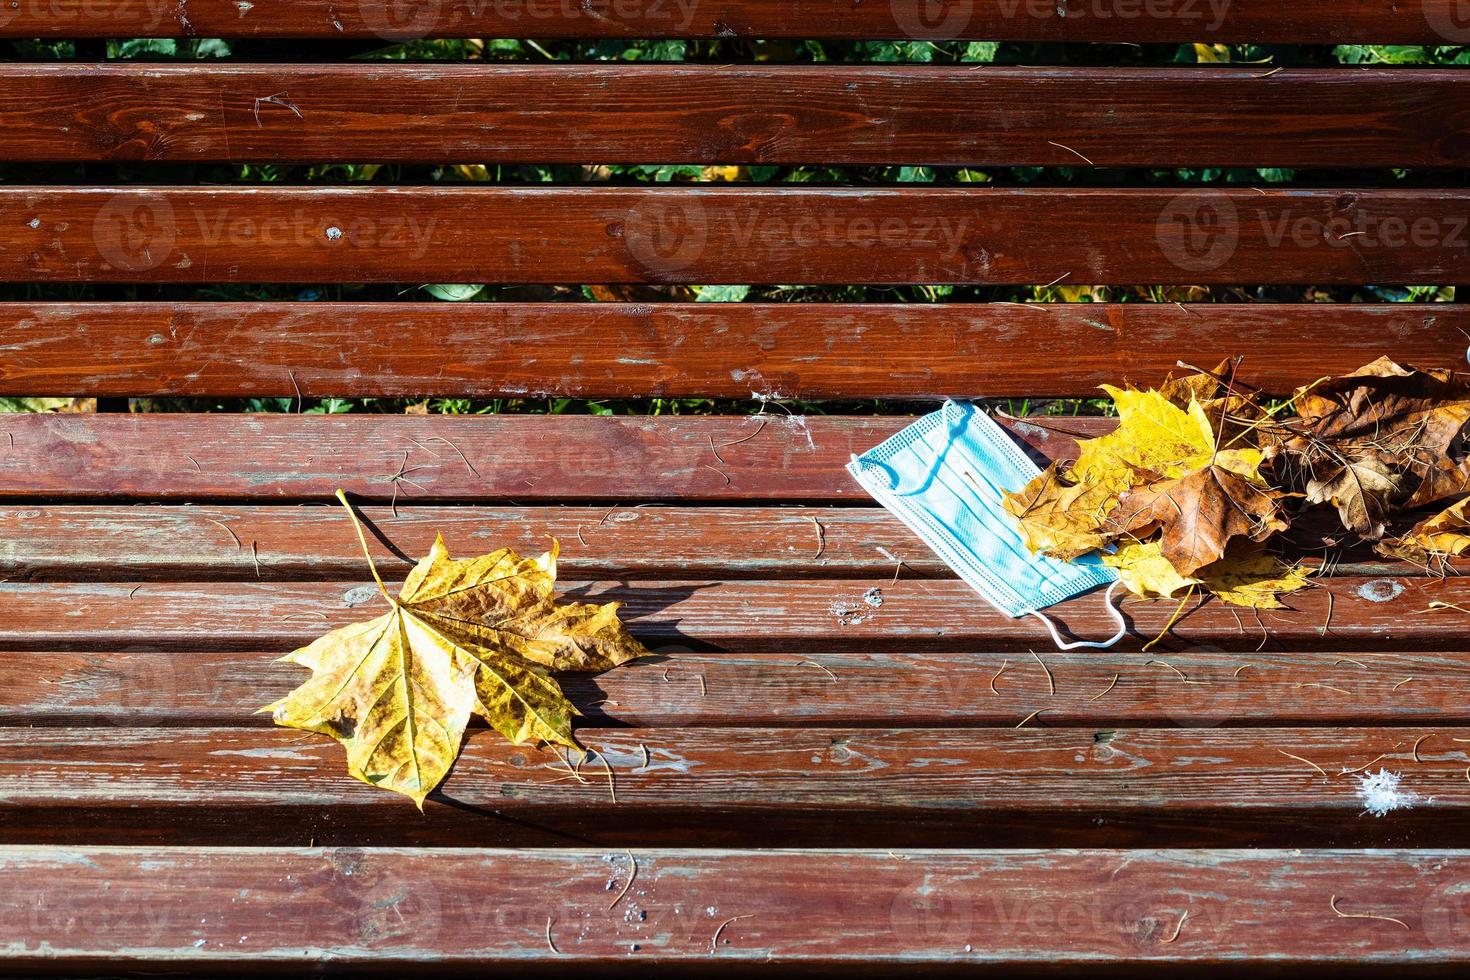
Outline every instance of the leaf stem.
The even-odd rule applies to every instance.
[[[389,604],[396,607],[397,603],[390,594],[376,567],[375,563],[370,552],[362,524],[355,510],[348,500],[343,490],[339,487],[336,492],[336,497],[347,512],[352,521],[371,572],[382,594]]]

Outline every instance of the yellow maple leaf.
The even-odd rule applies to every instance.
[[[1068,475],[1073,482],[1099,485],[1118,495],[1138,482],[1140,472],[1174,479],[1213,464],[1259,483],[1263,454],[1255,448],[1220,446],[1206,410],[1194,399],[1183,409],[1158,390],[1119,389],[1105,384],[1102,388],[1113,398],[1120,420],[1115,430],[1101,437],[1079,441],[1079,454]]]
[[[1033,552],[1043,553],[1062,560],[1070,560],[1103,547],[1112,537],[1101,529],[1118,497],[1101,484],[1080,484],[1069,486],[1060,480],[1057,464],[1053,463],[1018,492],[1005,494],[1003,507],[1016,518],[1024,541]]]
[[[1267,552],[1263,546],[1254,542],[1237,540],[1233,542],[1222,559],[1196,572],[1205,587],[1225,603],[1240,606],[1271,609],[1284,608],[1279,597],[1302,589],[1309,584],[1309,571],[1300,565],[1289,565]]]
[[[1159,540],[1147,541],[1131,541],[1120,544],[1114,552],[1100,556],[1103,563],[1117,569],[1122,583],[1132,594],[1144,598],[1175,597],[1181,589],[1200,584],[1199,578],[1181,576],[1163,554]]]
[[[470,715],[479,714],[513,743],[534,740],[576,747],[571,727],[576,712],[549,670],[601,671],[648,653],[617,620],[618,604],[555,603],[556,547],[538,558],[524,559],[508,549],[465,561],[453,561],[441,537],[408,576],[397,599],[390,595],[372,560],[360,522],[340,489],[336,494],[352,518],[373,575],[391,611],[374,620],[335,630],[281,659],[310,668],[314,675],[288,695],[265,708],[279,725],[331,735],[346,747],[349,773],[366,782],[407,795],[420,807],[455,762]]]

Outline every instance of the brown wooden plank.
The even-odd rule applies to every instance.
[[[327,959],[345,968],[410,969],[432,957],[435,973],[487,967],[650,965],[823,967],[850,973],[858,956],[866,966],[1028,968],[1043,959],[1075,975],[1149,963],[1353,968],[1412,963],[1418,968],[1470,961],[1461,890],[1470,859],[1463,851],[1310,851],[1092,850],[1062,853],[1014,851],[759,851],[638,849],[631,852],[378,849],[5,848],[0,854],[0,890],[13,904],[69,914],[20,916],[2,959],[7,970],[133,970],[310,969]],[[1406,924],[1334,916],[1333,904],[1343,913],[1391,916]],[[631,875],[628,893],[608,907]]]
[[[1462,275],[1470,241],[1470,193],[1462,189],[1381,190],[1012,188],[610,187],[467,187],[283,188],[270,187],[70,188],[43,186],[0,188],[0,281],[212,283],[216,282],[769,283],[895,283],[1094,284],[1316,283],[1445,284]]]
[[[1157,846],[1464,845],[1470,813],[1469,749],[1453,740],[1470,736],[1470,729],[954,729],[722,728],[583,730],[578,736],[592,752],[579,783],[553,751],[512,746],[492,731],[472,733],[451,775],[420,813],[408,801],[348,776],[339,744],[287,729],[108,729],[0,729],[0,843],[101,844],[420,844],[645,846],[651,842],[705,846],[824,846],[839,835],[845,846]],[[1407,805],[1380,818],[1366,813],[1360,774],[1340,771],[1370,766],[1400,773],[1399,799]],[[612,767],[612,787],[596,752]]]
[[[209,498],[264,497],[329,500],[339,486],[367,501],[455,499],[514,504],[529,501],[611,500],[634,504],[662,499],[731,500],[758,497],[869,502],[865,493],[843,469],[852,453],[866,451],[912,420],[894,417],[792,418],[773,406],[763,417],[704,417],[479,416],[471,417],[234,415],[13,415],[0,419],[0,496]],[[1064,452],[1067,440],[1058,434],[1050,439]],[[1047,434],[1031,426],[1032,438]]]
[[[557,538],[563,577],[690,577],[893,576],[902,560],[904,577],[949,577],[949,569],[896,519],[873,507],[436,507],[368,507],[361,512],[373,529],[372,550],[385,575],[403,577],[441,532],[454,550],[467,554],[511,546],[522,553],[539,553]],[[324,507],[203,506],[0,506],[0,577],[11,581],[188,579],[279,580],[353,578],[366,572],[359,543],[340,509]]]
[[[917,0],[854,6],[844,0],[705,0],[701,2],[590,3],[586,4],[433,2],[406,7],[384,0],[348,4],[322,0],[293,0],[288,4],[257,4],[246,9],[231,0],[192,0],[185,6],[159,0],[101,5],[83,0],[21,0],[0,9],[0,37],[284,37],[416,39],[428,36],[456,37],[639,38],[916,38],[938,40],[964,38],[1051,41],[1205,42],[1293,42],[1323,44],[1362,42],[1414,44],[1464,43],[1466,25],[1454,0],[1300,0],[1288,5],[1266,0],[1232,0],[1228,4],[1175,0],[1145,4],[1124,0],[1061,4],[1023,0],[1012,3],[957,2],[929,8]]]
[[[576,578],[881,578],[951,578],[952,572],[896,518],[875,507],[664,506],[528,507],[428,506],[370,507],[362,511],[374,533],[371,549],[385,575],[402,577],[441,532],[456,553],[484,552],[501,546],[535,554],[559,540],[561,574]],[[185,505],[0,505],[0,577],[12,581],[274,581],[353,578],[365,573],[359,544],[338,509],[324,507]],[[1378,558],[1365,547],[1332,552],[1333,574],[1373,577],[1412,577],[1435,572],[1400,561]],[[1296,527],[1304,530],[1319,522],[1325,532],[1335,516],[1317,522],[1300,517]],[[1308,566],[1321,567],[1320,552],[1306,557]]]
[[[319,65],[0,65],[0,126],[8,134],[0,159],[30,161],[137,159],[178,161],[635,163],[1074,166],[1086,160],[1100,166],[1277,166],[1446,167],[1470,164],[1470,77],[1453,70],[1286,69],[1263,78],[1257,69],[1003,68],[870,65],[408,65],[390,63]]]
[[[1412,963],[1418,968],[1470,961],[1461,890],[1470,862],[1464,851],[1310,851],[1092,850],[1062,853],[1014,851],[760,851],[637,849],[631,852],[378,849],[6,848],[0,851],[0,890],[13,904],[69,914],[20,916],[1,961],[7,969],[137,970],[262,968],[307,971],[326,959],[347,969],[412,969],[431,957],[436,975],[467,968],[674,963],[693,966],[821,967],[850,974],[859,956],[867,967],[1029,968],[1042,959],[1077,975],[1148,963],[1352,968]],[[1406,924],[1335,916],[1334,903],[1342,913],[1391,916]],[[609,907],[631,875],[628,893]]]
[[[808,652],[1051,649],[1044,626],[1035,619],[1008,620],[958,580],[882,580],[562,582],[569,599],[625,602],[623,615],[633,633],[657,652],[701,648],[755,653],[777,648]],[[0,625],[0,649],[289,650],[332,628],[376,616],[385,608],[374,585],[355,582],[262,583],[129,583],[0,584],[5,616]],[[1221,650],[1463,650],[1467,615],[1452,608],[1429,608],[1432,601],[1470,608],[1470,579],[1363,577],[1325,578],[1319,587],[1291,597],[1292,610],[1262,611],[1259,624],[1251,613],[1213,601],[1189,605],[1154,651],[1209,644]],[[1117,628],[1100,591],[1048,609],[1056,622],[1086,638],[1110,637]],[[1131,627],[1121,649],[1136,650],[1162,633],[1180,605],[1176,600],[1129,600],[1122,607]]]
[[[1204,648],[1165,654],[1090,650],[1063,653],[1036,646],[1046,670],[1025,652],[873,653],[787,652],[673,652],[594,677],[565,675],[561,685],[592,726],[671,727],[750,726],[1013,726],[1040,709],[1032,725],[1101,727],[1430,726],[1470,724],[1466,693],[1470,663],[1464,653],[1220,651]],[[237,652],[17,651],[0,652],[0,725],[157,727],[270,725],[256,709],[285,695],[306,677],[301,669],[277,663],[281,650]]]
[[[807,398],[923,398],[971,394],[992,397],[1095,394],[1097,384],[1129,381],[1149,387],[1178,370],[1177,360],[1210,366],[1229,356],[1247,355],[1242,369],[1256,386],[1283,393],[1326,374],[1344,374],[1385,354],[1424,367],[1461,364],[1470,310],[1453,304],[1228,304],[703,304],[333,303],[0,303],[0,393],[20,395],[323,397],[509,396],[746,398],[757,389]]]

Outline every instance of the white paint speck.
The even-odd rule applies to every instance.
[[[335,241],[340,240],[343,236],[343,231],[339,228],[335,226],[330,226],[325,231],[325,235],[329,241]]]
[[[1377,773],[1371,773],[1358,776],[1358,796],[1366,811],[1377,817],[1382,817],[1392,811],[1409,807],[1419,800],[1417,796],[1400,788],[1401,775],[1381,768]]]
[[[1378,579],[1366,583],[1358,588],[1357,593],[1366,600],[1377,603],[1392,601],[1404,592],[1404,587],[1400,582],[1389,579]]]
[[[873,608],[881,608],[884,601],[881,589],[877,588],[872,588],[865,593],[863,597],[863,602],[867,605]]]
[[[39,218],[32,218],[27,224],[29,228],[36,229],[41,226],[41,222]]]

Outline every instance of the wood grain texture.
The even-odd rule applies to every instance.
[[[403,65],[55,65],[0,65],[0,126],[8,135],[0,159],[27,161],[112,160],[441,163],[454,162],[614,164],[1077,165],[1085,160],[1100,166],[1267,166],[1449,167],[1470,164],[1470,77],[1453,70],[1290,69],[1269,75],[1234,68],[1060,69],[868,65]]]
[[[1046,284],[1065,278],[1072,284],[1446,284],[1462,276],[1470,244],[1470,192],[1458,188],[1409,190],[918,188],[657,187],[73,188],[42,186],[0,188],[0,282],[352,282],[884,284],[917,283]]]
[[[869,502],[866,493],[843,469],[852,454],[868,450],[912,420],[894,417],[792,418],[773,407],[762,417],[435,416],[151,415],[17,415],[0,418],[0,495],[57,497],[274,498],[329,501],[339,486],[363,501],[479,500],[510,504],[532,501],[612,500],[633,504],[661,500],[812,499]],[[1050,439],[1064,453],[1069,440],[1054,434]],[[1048,434],[1031,426],[1033,439]]]
[[[1168,851],[747,851],[638,848],[628,854],[582,849],[547,851],[295,848],[92,848],[0,849],[0,893],[40,912],[18,917],[0,961],[8,969],[152,970],[185,966],[201,972],[250,965],[275,971],[316,968],[323,959],[345,968],[407,968],[432,958],[436,975],[498,965],[521,970],[541,959],[565,966],[637,968],[655,964],[819,968],[845,972],[886,964],[895,969],[1000,967],[1028,969],[1044,958],[1072,974],[1153,963],[1353,968],[1367,964],[1463,965],[1470,956],[1461,883],[1470,871],[1470,856],[1460,850]],[[1333,916],[1334,901],[1342,911],[1394,916],[1406,924]],[[632,875],[627,895],[608,905]]]
[[[747,397],[756,390],[814,399],[1058,396],[1093,396],[1101,383],[1155,385],[1184,361],[1207,366],[1244,353],[1243,373],[1253,384],[1283,394],[1324,374],[1345,374],[1385,354],[1421,367],[1452,366],[1463,360],[1464,334],[1470,332],[1470,309],[1460,305],[986,304],[858,304],[180,303],[0,303],[0,393],[18,395],[340,397]]]
[[[700,3],[652,2],[642,3],[436,2],[405,6],[384,0],[348,4],[322,0],[259,4],[244,10],[233,0],[192,0],[185,6],[155,2],[100,5],[83,0],[21,0],[0,15],[0,37],[260,37],[418,39],[426,37],[680,38],[1001,39],[1052,41],[1382,43],[1421,44],[1455,43],[1464,18],[1453,0],[1300,0],[1288,5],[1268,0],[1238,0],[1218,5],[1182,0],[1144,4],[1122,0],[1087,3],[1020,2],[1012,4],[957,2],[931,8],[916,0],[854,5],[844,0],[704,0]]]
[[[675,651],[593,677],[565,674],[559,682],[591,726],[640,728],[753,726],[795,728],[806,726],[1012,727],[1039,710],[1031,726],[1131,727],[1433,726],[1470,724],[1470,705],[1463,695],[1470,678],[1470,655],[1399,648],[1401,652],[1216,651],[1207,646],[1177,652],[1053,651],[1036,645],[1045,669],[1025,652],[872,653]],[[256,708],[284,696],[306,676],[297,668],[277,663],[281,648],[264,651],[0,651],[0,724],[18,726],[221,727],[271,724]]]
[[[625,602],[622,614],[631,631],[657,653],[677,653],[689,648],[757,652],[778,648],[807,652],[1049,649],[1045,626],[1032,617],[1014,621],[995,611],[959,580],[878,580],[562,582],[565,599]],[[86,583],[40,584],[0,583],[6,616],[0,633],[0,649],[120,650],[289,650],[333,628],[377,616],[384,608],[375,586],[358,579],[350,582],[260,583]],[[1259,624],[1251,613],[1212,601],[1188,604],[1155,652],[1209,644],[1224,651],[1299,650],[1355,651],[1463,649],[1467,619],[1463,611],[1429,607],[1432,601],[1470,608],[1470,580],[1462,578],[1363,578],[1344,576],[1322,580],[1321,587],[1291,596],[1292,609],[1263,611]],[[1099,591],[1047,609],[1060,628],[1092,640],[1113,635],[1117,626]],[[1136,650],[1162,633],[1180,605],[1176,600],[1129,600],[1121,606],[1130,627],[1121,649]]]
[[[578,731],[590,753],[578,782],[554,752],[510,745],[488,729],[471,733],[453,771],[420,812],[405,801],[346,775],[337,742],[287,729],[115,729],[99,740],[97,729],[0,729],[0,843],[101,844],[346,844],[623,847],[646,845],[652,832],[663,846],[859,846],[1160,846],[1463,845],[1470,815],[1469,749],[1453,740],[1470,735],[1464,728],[1064,729],[878,729],[805,727],[796,729],[705,728]],[[1366,812],[1357,767],[1399,771],[1401,807],[1379,818]],[[1318,765],[1328,776],[1281,754],[1284,750]]]
[[[400,505],[362,509],[372,533],[371,550],[385,575],[402,578],[441,532],[455,554],[483,553],[503,546],[533,555],[560,541],[560,574],[575,578],[882,578],[952,578],[954,574],[895,517],[876,507],[585,506],[505,507]],[[190,504],[180,506],[124,505],[0,505],[0,577],[10,581],[276,581],[355,578],[365,572],[359,544],[340,511],[320,507]],[[1366,548],[1346,548],[1329,554],[1333,574],[1367,577],[1415,577],[1431,573],[1409,563],[1377,557]],[[1335,516],[1317,522],[1303,516],[1296,527],[1329,531]],[[1306,556],[1307,567],[1321,568],[1321,554]]]

